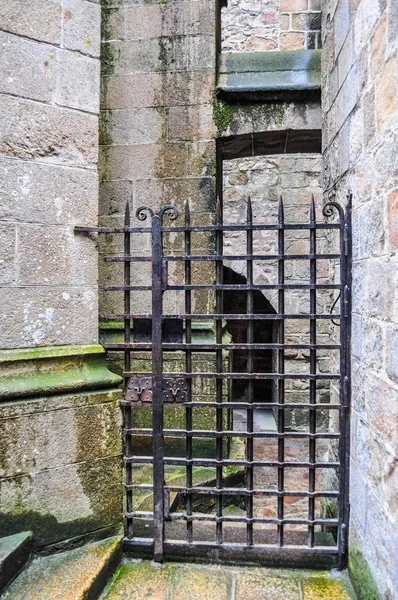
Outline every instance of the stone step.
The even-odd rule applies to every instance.
[[[0,594],[20,572],[29,561],[32,549],[32,532],[22,532],[17,534],[5,537],[0,539]]]
[[[294,569],[277,569],[246,567],[234,567],[169,563],[159,566],[143,561],[134,561],[121,565],[100,599],[105,600],[192,600],[335,600],[352,600],[354,596],[348,581],[337,578],[327,571],[317,571]]]
[[[114,537],[103,541],[65,552],[49,556],[36,558],[28,568],[18,576],[1,597],[4,600],[95,600],[102,591],[107,581],[116,569],[121,559],[122,537]]]

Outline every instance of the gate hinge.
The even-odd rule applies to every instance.
[[[347,550],[347,535],[348,531],[347,526],[344,522],[341,526],[340,533],[340,550],[341,554],[345,555]]]
[[[348,256],[349,252],[349,236],[348,223],[345,223],[343,232],[344,252],[345,256]]]
[[[347,284],[344,288],[343,299],[343,303],[344,317],[348,317],[349,315],[350,294],[350,290]]]
[[[344,377],[343,386],[343,397],[342,406],[343,408],[347,408],[348,406],[348,395],[349,377],[347,376]]]

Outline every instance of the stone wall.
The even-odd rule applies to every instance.
[[[0,290],[2,310],[0,319],[1,347],[6,348],[46,345],[94,343],[97,339],[97,261],[95,245],[89,238],[73,235],[74,224],[92,224],[96,222],[97,208],[97,177],[99,86],[99,44],[100,10],[97,4],[84,0],[65,0],[62,7],[54,0],[40,2],[12,0],[0,6],[1,69],[0,182],[0,237],[1,241]]]
[[[256,51],[279,50],[315,49],[321,48],[321,37],[320,33],[321,25],[320,0],[228,0],[228,6],[222,9],[222,50],[227,51]]]
[[[362,598],[376,598],[375,584],[382,599],[398,598],[397,562],[398,558],[398,478],[398,381],[397,372],[398,308],[396,291],[397,255],[397,224],[398,172],[396,159],[398,147],[398,3],[394,0],[359,0],[355,2],[323,0],[323,30],[324,40],[323,63],[323,105],[325,113],[324,141],[325,155],[325,199],[332,198],[344,203],[348,190],[353,191],[353,252],[352,391],[350,569]]]
[[[102,46],[101,185],[100,217],[102,224],[120,224],[123,218],[126,202],[130,203],[132,215],[139,206],[148,205],[157,210],[167,204],[175,204],[181,210],[186,200],[190,202],[192,212],[201,215],[213,213],[215,205],[215,130],[212,105],[215,82],[216,13],[214,0],[191,0],[175,3],[137,1],[133,4],[127,0],[120,2],[111,0],[103,12],[104,41]],[[115,311],[120,313],[122,296],[108,294],[101,297],[101,313]],[[150,305],[150,295],[142,292],[132,297],[134,312],[147,312]],[[150,239],[133,239],[133,247],[141,253],[150,251]],[[121,274],[117,270],[104,267],[100,276],[102,281],[114,280]],[[118,241],[107,239],[100,249],[100,254],[116,252]],[[149,272],[143,268],[135,271],[137,281],[148,280]],[[165,305],[175,312],[176,296],[169,293]]]
[[[100,95],[100,5],[88,0],[13,0],[0,5],[0,270],[0,430],[1,535],[32,529],[36,547],[63,543],[69,538],[81,539],[88,535],[105,535],[120,526],[122,513],[118,389],[121,379],[106,370],[103,347],[98,345],[98,274],[96,241],[84,235],[74,235],[74,225],[96,225],[98,210],[98,119]]]

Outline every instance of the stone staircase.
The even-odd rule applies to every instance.
[[[166,563],[160,566],[143,560],[131,560],[122,557],[122,537],[115,537],[57,554],[34,558],[30,563],[32,543],[31,534],[23,533],[0,540],[0,581],[3,588],[2,600],[210,600],[351,600],[355,598],[347,576],[323,571],[292,569],[271,569],[265,568]]]

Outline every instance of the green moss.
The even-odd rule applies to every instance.
[[[227,129],[238,107],[235,105],[229,104],[218,98],[217,91],[213,95],[213,117],[217,130],[217,134],[220,138]]]
[[[376,584],[371,573],[368,565],[361,552],[354,548],[349,551],[349,571],[352,583],[359,600],[381,600],[381,597],[378,592]]]
[[[115,48],[113,43],[105,41],[101,45],[101,74],[104,76],[108,76],[114,73],[116,61],[118,57],[120,52],[119,48]]]
[[[101,113],[100,123],[99,130],[99,142],[100,146],[110,146],[113,144],[113,140],[112,136],[110,132],[109,122],[111,114],[109,110],[102,110]]]

